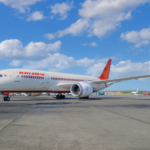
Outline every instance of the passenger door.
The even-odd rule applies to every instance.
[[[47,90],[49,89],[51,80],[49,79],[51,79],[49,75],[46,74],[44,78],[44,85]]]
[[[15,72],[13,72],[14,83],[15,82],[20,82],[20,78],[19,73]]]

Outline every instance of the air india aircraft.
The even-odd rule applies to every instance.
[[[138,76],[123,78],[113,79],[109,79],[109,75],[111,63],[111,59],[109,59],[100,77],[87,76],[71,74],[60,73],[43,71],[36,70],[22,69],[12,69],[4,70],[0,71],[0,90],[4,96],[4,101],[8,101],[10,100],[9,93],[27,93],[29,97],[30,96],[37,96],[41,95],[42,92],[57,93],[56,98],[57,99],[64,99],[65,97],[66,96],[61,93],[71,93],[73,96],[81,98],[89,98],[90,94],[108,87],[114,83],[127,80],[142,78],[150,77],[150,75]]]

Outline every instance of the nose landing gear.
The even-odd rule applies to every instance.
[[[3,99],[5,101],[10,101],[10,97],[8,96],[4,96]]]

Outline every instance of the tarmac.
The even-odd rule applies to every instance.
[[[5,102],[1,96],[0,101],[0,150],[150,150],[150,96],[91,96],[90,99],[78,99],[68,95],[65,100],[56,100],[54,96],[25,97],[21,96],[12,97],[9,102]]]

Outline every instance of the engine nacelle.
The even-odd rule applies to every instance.
[[[43,93],[28,93],[28,96],[38,96],[42,94]]]
[[[85,82],[78,82],[80,83],[76,83],[71,86],[70,90],[73,96],[80,97],[84,97],[88,96],[93,93],[93,87],[89,84]]]

